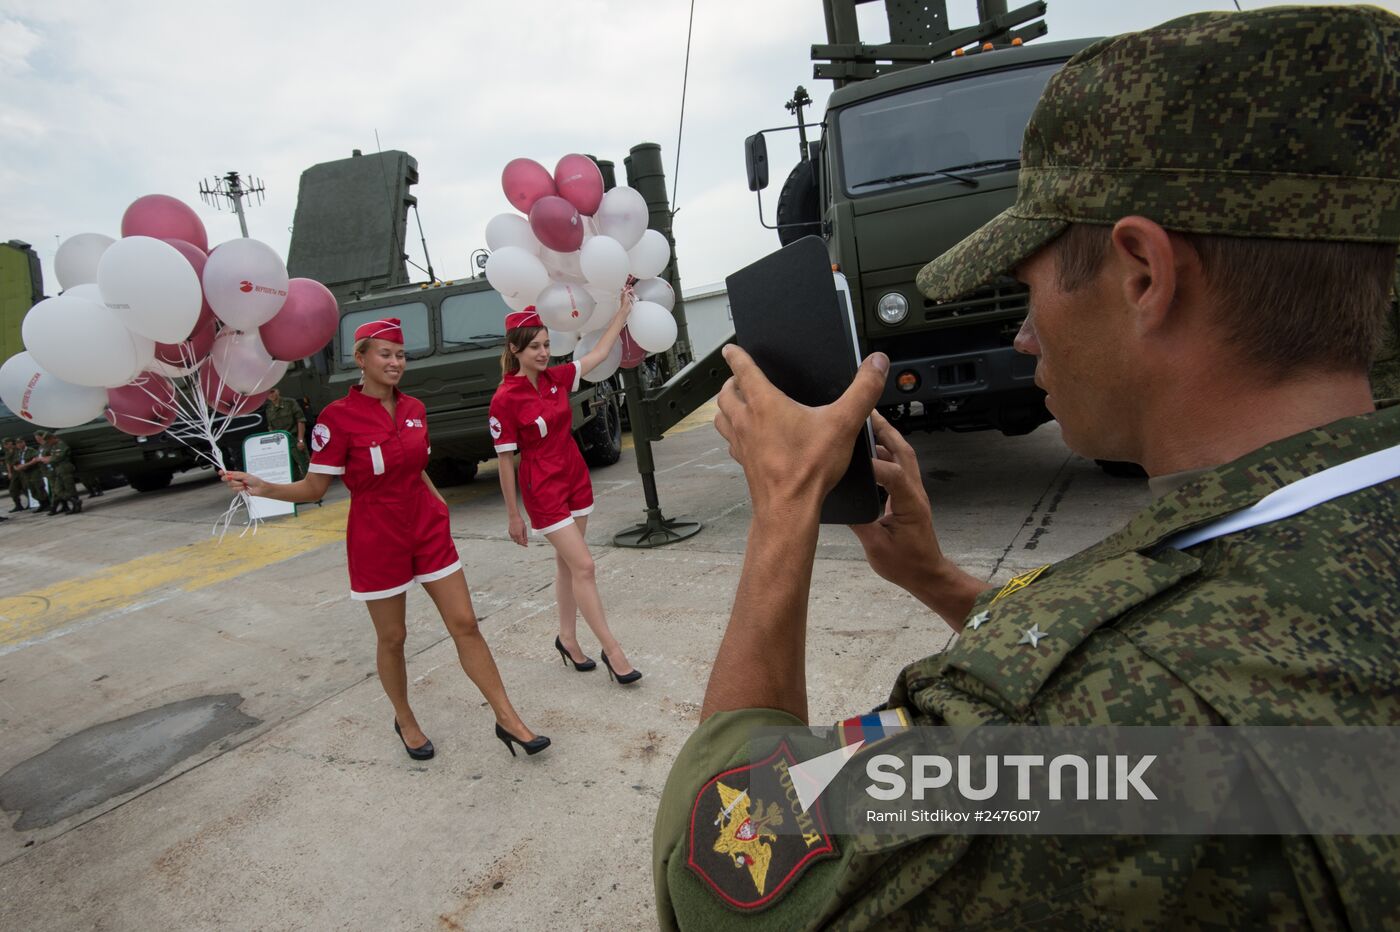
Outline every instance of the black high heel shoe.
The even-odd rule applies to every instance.
[[[399,724],[395,718],[394,723],[394,731],[400,738],[403,743],[406,752],[413,760],[424,760],[431,759],[435,754],[435,749],[430,739],[425,741],[423,744],[416,748],[408,746],[406,741],[403,737]]]
[[[563,645],[560,638],[557,635],[554,644],[566,666],[571,663],[577,672],[586,672],[596,669],[596,662],[590,658],[586,658],[582,663],[573,660],[571,656]]]
[[[549,747],[551,742],[548,737],[540,735],[529,741],[523,741],[503,728],[498,722],[495,726],[495,735],[506,745],[512,756],[517,756],[513,744],[518,744],[529,755],[533,755]]]
[[[617,674],[612,667],[610,662],[607,657],[606,652],[602,650],[601,655],[602,661],[607,668],[611,679],[615,680],[619,685],[627,685],[633,683],[642,678],[642,672],[634,668],[631,672],[624,674]]]

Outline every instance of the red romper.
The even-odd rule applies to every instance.
[[[531,529],[538,534],[549,534],[592,512],[594,501],[588,470],[572,436],[572,415],[568,395],[579,388],[581,371],[576,361],[543,370],[535,387],[522,373],[506,374],[491,400],[489,425],[496,453],[519,451],[519,485]]]
[[[380,400],[363,394],[360,386],[353,386],[347,396],[331,403],[322,411],[312,432],[310,472],[342,476],[352,498],[345,537],[352,599],[376,600],[405,592],[414,581],[429,582],[446,577],[462,567],[451,533],[448,509],[421,479],[431,451],[424,404],[395,389],[395,424]]]

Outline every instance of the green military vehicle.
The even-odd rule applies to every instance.
[[[466,482],[476,475],[479,463],[496,455],[487,428],[489,403],[500,380],[506,306],[481,273],[484,252],[472,277],[442,281],[426,267],[427,283],[410,283],[405,250],[409,208],[417,205],[408,189],[418,181],[417,161],[406,153],[393,150],[366,156],[357,149],[350,158],[315,165],[302,173],[288,259],[289,274],[321,281],[338,297],[340,325],[332,343],[319,354],[294,366],[279,386],[284,395],[308,400],[314,412],[344,395],[360,376],[353,359],[353,333],[360,324],[386,316],[402,320],[409,364],[401,382],[402,390],[424,401],[429,414],[433,446],[429,472],[438,483]],[[614,381],[605,381],[573,395],[575,433],[589,466],[615,464],[621,455],[620,396]]]
[[[829,44],[814,46],[815,76],[835,81],[817,142],[808,144],[800,110],[811,101],[801,87],[788,106],[797,115],[801,154],[779,197],[776,228],[782,243],[813,233],[825,238],[832,260],[850,281],[863,352],[883,351],[891,360],[890,378],[879,410],[902,429],[999,430],[1009,435],[1027,433],[1051,418],[1033,381],[1035,359],[1016,353],[1011,344],[1027,311],[1027,290],[1009,277],[955,301],[934,305],[914,285],[920,267],[1015,202],[1022,132],[1047,80],[1090,39],[1026,45],[1026,41],[1044,33],[1044,2],[1006,13],[1004,3],[978,2],[982,23],[951,32],[943,2],[886,3],[891,43],[873,46],[859,43],[854,0],[824,0]],[[766,129],[746,140],[749,188],[760,192],[767,184]]]

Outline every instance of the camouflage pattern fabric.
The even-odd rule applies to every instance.
[[[265,412],[269,429],[286,431],[291,437],[290,451],[293,461],[293,481],[298,480],[305,475],[309,464],[309,454],[305,446],[298,448],[296,422],[305,423],[305,416],[299,405],[292,399],[283,396],[276,404],[269,401],[266,405]]]
[[[16,444],[6,449],[4,458],[10,495],[17,505],[19,504],[19,496],[25,492],[25,482],[23,472],[18,469],[21,459],[21,450]]]
[[[1184,552],[1158,549],[1165,538],[1250,506],[1290,482],[1367,453],[1400,444],[1400,405],[1277,441],[1201,476],[1156,500],[1120,531],[998,599],[992,591],[981,596],[963,633],[947,652],[917,661],[902,671],[886,706],[905,709],[914,724],[1143,725],[1398,725],[1400,717],[1400,479],[1359,491],[1289,518],[1203,543]],[[787,896],[765,910],[742,913],[725,906],[686,868],[682,854],[692,803],[707,780],[746,761],[751,728],[801,724],[773,710],[743,710],[714,716],[699,727],[675,761],[658,813],[653,860],[659,920],[663,928],[1003,929],[1030,926],[1059,929],[1383,928],[1400,916],[1400,839],[1392,837],[1198,837],[1008,836],[871,839],[838,837],[842,857],[813,865]],[[1023,635],[1034,624],[1046,635],[1033,646]]]
[[[1374,7],[1279,7],[1242,13],[1203,13],[1186,16],[1146,31],[1103,40],[1078,53],[1049,81],[1024,133],[1017,203],[921,270],[916,283],[929,298],[948,301],[992,280],[1035,252],[1075,221],[1108,225],[1129,214],[1144,215],[1170,230],[1231,236],[1400,243],[1400,39],[1400,18]]]
[[[44,452],[49,458],[50,481],[54,498],[60,500],[70,499],[77,496],[75,476],[75,468],[72,461],[71,448],[64,440],[55,437],[51,439]]]

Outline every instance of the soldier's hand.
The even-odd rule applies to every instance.
[[[889,494],[884,515],[871,524],[851,526],[864,549],[868,563],[878,575],[919,597],[918,587],[927,585],[944,558],[933,528],[930,502],[922,483],[921,472],[914,450],[897,429],[877,412],[872,416],[877,444],[877,457],[873,464],[876,480]]]
[[[813,408],[795,402],[771,384],[747,352],[732,343],[722,351],[733,373],[719,394],[715,427],[728,443],[731,456],[743,466],[756,514],[817,508],[848,467],[855,438],[883,391],[889,364],[887,356],[877,352],[866,358],[846,392],[832,404]]]
[[[520,546],[524,547],[528,547],[528,539],[524,520],[518,515],[509,518],[508,532],[510,539]]]
[[[219,474],[234,492],[247,492],[252,495],[262,495],[267,491],[268,483],[255,475],[239,471],[227,470]]]

